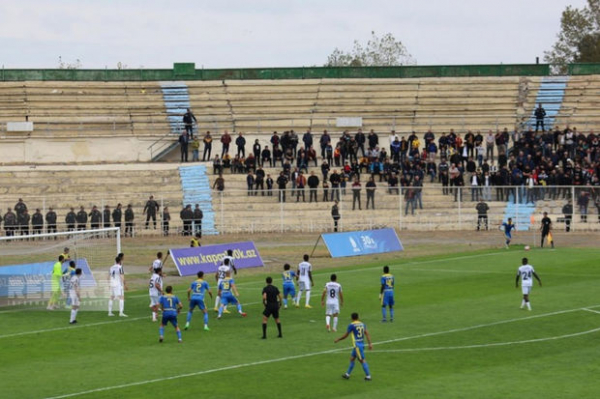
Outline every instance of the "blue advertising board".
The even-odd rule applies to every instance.
[[[0,297],[11,297],[24,295],[39,294],[46,292],[50,292],[52,288],[51,277],[55,261],[16,265],[0,266]],[[76,259],[76,268],[82,268],[81,287],[96,287],[96,282],[85,258]],[[62,266],[64,271],[68,270],[69,263],[65,262]]]
[[[237,269],[263,266],[263,262],[253,242],[238,242],[233,243],[213,245],[197,247],[191,247],[174,249],[170,249],[170,254],[181,276],[195,275],[198,271],[202,271],[206,273],[216,272],[222,258],[227,254],[227,250],[231,249],[233,252],[234,264]]]
[[[403,247],[394,229],[390,228],[383,229],[323,234],[321,235],[332,257],[341,257],[358,256],[398,251],[402,251]]]

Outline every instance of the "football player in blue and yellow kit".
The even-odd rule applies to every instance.
[[[218,290],[218,296],[222,299],[218,311],[218,318],[219,320],[222,316],[223,311],[228,304],[232,304],[237,306],[238,311],[242,317],[246,317],[247,314],[242,311],[242,307],[237,298],[239,295],[234,280],[230,276],[230,272],[228,271],[225,278],[219,283]]]
[[[342,337],[335,339],[334,344],[348,337],[348,335],[352,334],[353,348],[351,355],[349,367],[346,373],[341,376],[345,379],[349,379],[357,358],[362,365],[365,375],[365,380],[370,382],[371,378],[368,364],[365,359],[364,348],[364,340],[366,336],[369,350],[372,350],[372,344],[370,336],[365,324],[359,321],[358,313],[352,313],[351,317],[352,321],[349,325],[345,334]]]
[[[297,277],[296,273],[292,270],[290,270],[291,266],[286,263],[284,266],[284,271],[282,275],[283,279],[283,300],[284,308],[287,309],[287,298],[289,294],[293,301],[296,296],[296,289],[294,281]]]
[[[182,338],[180,329],[177,322],[177,316],[181,309],[182,305],[178,297],[172,294],[172,286],[167,286],[165,292],[166,290],[166,295],[160,296],[159,303],[162,310],[163,314],[159,331],[160,339],[159,337],[159,342],[163,342],[164,336],[164,327],[170,322],[175,328],[177,335],[179,344],[182,342]]]
[[[390,318],[390,322],[393,322],[394,316],[394,311],[393,307],[395,302],[394,301],[394,277],[389,271],[389,266],[384,266],[383,271],[384,273],[381,277],[381,288],[379,298],[381,300],[382,310],[382,322],[387,322],[386,310],[386,306],[389,307]]]
[[[512,218],[508,218],[506,223],[502,223],[501,227],[504,232],[505,238],[505,248],[509,250],[509,246],[512,239],[512,231],[515,230],[516,232],[516,225],[512,223]]]
[[[192,283],[187,292],[189,304],[189,309],[186,320],[185,331],[189,328],[193,313],[194,308],[197,306],[204,315],[204,330],[209,331],[208,322],[208,312],[204,300],[205,293],[208,292],[211,298],[213,297],[212,293],[207,282],[203,280],[204,271],[199,271],[197,274],[198,279]]]

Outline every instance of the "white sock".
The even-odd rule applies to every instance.
[[[329,326],[330,324],[330,320],[331,318],[328,314],[326,317],[326,325]]]
[[[119,310],[120,314],[122,314],[124,310],[124,301],[125,300],[121,299],[119,301]]]
[[[522,309],[524,307],[526,303],[525,300],[522,300],[521,307]]]
[[[217,296],[215,300],[215,308],[218,308],[220,301],[220,296]]]
[[[531,310],[531,307],[530,302],[528,302],[526,303],[528,310]]]
[[[305,305],[307,306],[309,305],[310,297],[310,290],[307,290],[306,293]]]
[[[336,330],[337,330],[338,321],[338,317],[336,316],[334,316],[333,319],[333,329]]]
[[[76,320],[76,316],[77,312],[74,308],[73,310],[72,308],[70,318],[70,322],[74,322],[72,321]]]
[[[152,318],[153,322],[155,320],[157,320],[157,312],[154,312],[153,310],[152,314]]]
[[[113,300],[109,300],[108,305],[108,312],[111,313],[112,313],[113,305]]]
[[[295,304],[299,305],[300,300],[301,298],[302,292],[303,291],[299,290],[297,295],[294,299]]]

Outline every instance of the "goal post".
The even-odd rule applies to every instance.
[[[75,268],[82,268],[81,287],[81,306],[89,310],[98,307],[105,310],[106,300],[109,294],[108,281],[108,268],[114,263],[116,255],[121,252],[120,228],[103,228],[100,229],[0,237],[0,306],[29,306],[40,307],[48,301],[52,294],[52,271],[60,255],[66,252],[69,256],[62,263],[63,277],[60,284],[61,296],[59,307],[65,307],[69,305],[68,293],[69,269],[70,260],[75,262]]]

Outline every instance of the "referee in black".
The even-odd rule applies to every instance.
[[[272,278],[267,276],[266,280],[267,286],[264,287],[262,293],[264,307],[262,327],[263,334],[262,339],[266,339],[267,323],[269,316],[273,316],[277,324],[278,332],[278,338],[282,338],[281,326],[279,318],[279,312],[282,302],[282,297],[278,288],[272,285]]]

